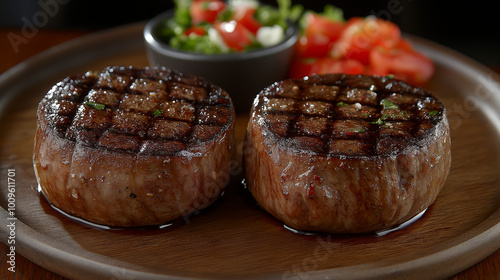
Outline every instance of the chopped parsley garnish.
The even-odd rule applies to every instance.
[[[384,123],[380,117],[377,121],[373,122],[370,123],[373,124],[383,125]]]
[[[395,78],[395,75],[393,74],[389,74],[386,76],[388,79],[392,79]]]
[[[86,105],[94,108],[95,109],[99,110],[103,110],[105,106],[106,105],[90,101],[85,103]]]
[[[341,107],[345,106],[348,106],[348,104],[341,101],[342,102],[338,102],[337,105],[338,106],[343,106]]]
[[[367,131],[361,128],[354,128],[353,131],[356,132],[363,133]]]
[[[232,19],[233,15],[233,10],[231,9],[227,9],[223,11],[217,16],[217,20],[222,21],[230,21]]]
[[[163,111],[159,109],[158,109],[154,111],[153,114],[154,116],[158,116],[164,113],[163,112]]]
[[[431,116],[435,116],[440,112],[436,110],[432,110],[434,111],[430,111],[429,114]]]
[[[399,107],[397,105],[390,101],[386,99],[384,99],[381,101],[381,105],[382,105],[384,109],[399,109]]]

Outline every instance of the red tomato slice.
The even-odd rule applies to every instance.
[[[312,59],[298,59],[293,61],[291,67],[290,66],[289,78],[302,78],[305,76],[316,74],[325,74],[342,73],[355,75],[356,74],[361,74],[365,71],[365,66],[358,61],[354,60],[340,60],[329,57],[322,57],[324,58]]]
[[[317,74],[326,74],[339,73],[350,74],[354,75],[363,73],[366,67],[360,62],[356,60],[348,59],[337,60],[337,59],[329,57],[324,58],[320,58],[317,62],[319,65],[319,69]]]
[[[307,24],[304,33],[301,37],[296,47],[295,54],[300,57],[306,58],[313,57],[323,57],[328,55],[333,44],[340,36],[345,25],[345,23],[340,21],[335,21],[327,17],[313,13],[309,13],[305,16]]]
[[[202,36],[206,34],[206,31],[204,27],[200,26],[193,26],[189,28],[184,32],[184,34],[189,36],[189,35],[193,34],[197,35]]]
[[[192,20],[192,25],[196,25],[203,22],[212,23],[216,20],[218,14],[226,8],[226,4],[220,0],[197,0],[192,3],[190,7],[190,13]]]
[[[295,47],[295,56],[303,58],[323,57],[328,56],[332,43],[326,36],[319,34],[312,34],[308,35],[301,36]]]
[[[415,51],[404,49],[393,49],[387,50],[381,47],[377,47],[372,50],[370,54],[371,68],[369,74],[384,76],[390,74],[394,74],[396,78],[400,79],[416,86],[423,86],[430,78],[434,72],[434,64],[428,57]]]
[[[397,49],[400,49],[409,51],[413,51],[413,47],[409,41],[403,38],[397,43],[398,44],[394,47]]]
[[[241,51],[248,45],[252,44],[252,35],[250,31],[242,25],[237,23],[236,21],[231,21],[227,22],[216,22],[212,25],[218,32],[228,47],[234,50]]]
[[[288,77],[292,79],[300,79],[306,76],[313,74],[317,71],[318,68],[318,64],[316,63],[317,59],[294,59],[291,63],[289,70]]]
[[[354,59],[358,60],[364,64],[368,64],[370,61],[370,51],[376,46],[382,46],[387,49],[396,46],[401,39],[401,32],[398,26],[388,21],[387,21],[373,17],[361,18],[357,17],[349,20],[337,43],[332,50],[332,56],[336,58],[341,58]]]
[[[345,23],[342,21],[336,21],[324,16],[313,13],[308,13],[306,16],[307,28],[306,26],[305,33],[307,35],[320,34],[328,38],[332,42],[336,40],[340,37],[345,26]]]
[[[237,23],[242,25],[246,27],[252,34],[256,35],[257,32],[261,26],[260,22],[254,17],[256,9],[251,7],[240,7],[242,8],[235,9],[234,12],[233,18]]]

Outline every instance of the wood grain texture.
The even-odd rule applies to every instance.
[[[152,271],[158,271],[167,267],[174,275],[186,271],[204,274],[208,273],[238,276],[271,273],[288,276],[301,276],[303,272],[370,264],[385,259],[390,263],[406,260],[438,250],[446,243],[458,240],[472,230],[479,227],[499,210],[500,202],[500,176],[497,172],[500,166],[500,143],[498,134],[491,122],[479,109],[469,104],[464,96],[456,93],[468,90],[473,93],[478,85],[473,83],[466,88],[455,86],[457,77],[450,76],[438,67],[438,73],[429,86],[430,90],[436,93],[450,110],[450,122],[452,129],[453,161],[451,173],[445,187],[434,204],[422,219],[404,229],[382,237],[367,235],[330,235],[302,236],[287,231],[282,225],[258,208],[240,183],[243,176],[241,172],[241,152],[237,153],[237,160],[230,185],[221,200],[209,209],[182,221],[176,226],[161,230],[149,229],[110,231],[96,230],[70,220],[57,213],[36,191],[36,184],[31,163],[32,146],[36,105],[52,84],[63,77],[58,75],[29,87],[9,102],[0,118],[0,129],[6,133],[0,140],[1,179],[5,179],[5,168],[16,168],[19,194],[18,205],[22,206],[17,212],[18,218],[42,235],[53,238],[70,248],[112,259],[121,264],[146,267]],[[65,279],[18,255],[16,261],[18,272],[12,275],[6,271],[6,245],[0,244],[1,279]],[[481,262],[450,278],[455,279],[495,279],[500,271],[500,252],[496,251]],[[74,74],[91,69],[100,69],[113,64],[130,64],[140,67],[148,64],[143,51],[117,55],[80,65],[71,70]],[[241,113],[237,118],[236,135],[239,150],[244,136],[247,116]],[[47,267],[55,266],[50,259],[36,260]],[[5,207],[5,200],[2,192],[1,206]]]

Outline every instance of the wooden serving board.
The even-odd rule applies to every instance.
[[[101,230],[84,225],[65,217],[53,209],[38,193],[32,162],[33,141],[37,104],[52,85],[66,76],[92,70],[99,70],[109,65],[147,66],[148,62],[142,43],[142,23],[89,35],[51,49],[13,68],[0,77],[0,128],[2,132],[0,139],[0,182],[7,182],[8,170],[15,169],[16,251],[36,263],[63,276],[74,279],[124,279],[223,278],[313,279],[336,278],[364,279],[387,278],[444,278],[467,268],[500,248],[500,78],[474,62],[445,48],[417,38],[410,38],[418,48],[426,53],[437,63],[436,73],[427,88],[443,100],[448,109],[452,134],[452,168],[445,186],[435,202],[420,220],[403,229],[384,236],[319,234],[309,236],[293,233],[257,206],[241,183],[244,176],[241,166],[241,146],[248,118],[247,113],[241,111],[236,119],[237,155],[238,163],[234,169],[230,183],[221,199],[207,210],[190,216],[167,228],[147,228],[120,230]],[[8,212],[7,186],[0,188],[0,220],[6,224],[9,217]],[[6,243],[10,230],[3,224],[0,228],[1,241]]]

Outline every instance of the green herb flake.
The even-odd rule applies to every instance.
[[[342,102],[338,102],[337,105],[338,106],[345,107],[343,106],[348,106],[348,104],[341,101]]]
[[[386,99],[384,99],[381,101],[381,105],[382,105],[384,109],[399,109],[399,107],[397,105],[390,101]]]
[[[386,115],[382,115],[380,119],[383,120],[385,120],[389,118],[390,117]]]
[[[357,128],[353,129],[354,132],[363,133],[367,131],[361,128]]]
[[[88,102],[86,102],[85,105],[92,107],[95,109],[99,110],[103,110],[105,107],[105,105],[103,104],[98,103],[90,101]]]
[[[258,42],[255,38],[251,40],[251,43],[245,46],[244,47],[244,51],[250,51],[259,49],[263,48],[262,44],[259,42]]]
[[[392,79],[395,78],[395,75],[393,74],[389,74],[386,76],[388,79]]]
[[[163,111],[159,109],[158,109],[154,111],[153,114],[154,116],[158,116],[164,113],[163,112]]]
[[[219,14],[217,17],[217,20],[224,21],[230,21],[233,17],[233,10],[229,8],[227,9],[226,9],[220,13]]]
[[[373,124],[383,125],[384,123],[380,117],[377,121],[373,122],[370,123]]]
[[[439,112],[440,111],[432,110],[434,111],[430,111],[428,114],[431,116],[436,116]]]

